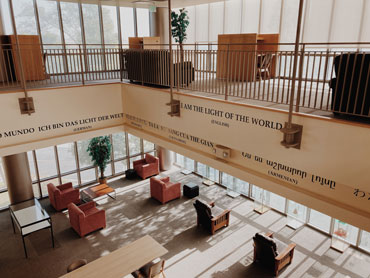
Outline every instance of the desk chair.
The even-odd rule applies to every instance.
[[[164,268],[165,260],[161,259],[158,258],[142,267],[138,270],[132,273],[132,275],[136,278],[159,278],[159,277],[163,278],[167,277],[164,274]]]
[[[87,260],[85,259],[79,259],[79,260],[72,262],[67,268],[67,273],[68,273],[77,269],[87,264]]]
[[[272,57],[273,57],[272,53],[264,53],[260,56],[258,57],[257,66],[257,79],[261,79],[265,80],[270,78],[270,69],[272,61]]]

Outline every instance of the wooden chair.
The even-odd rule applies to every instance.
[[[75,261],[68,266],[67,269],[67,273],[68,273],[77,269],[87,264],[87,260],[85,259],[80,259],[76,261]]]
[[[161,259],[157,259],[149,263],[142,267],[138,270],[132,273],[132,275],[136,278],[158,278],[160,277],[165,278],[164,269],[165,260]]]
[[[270,71],[272,60],[272,53],[262,53],[261,56],[257,57],[259,58],[257,64],[257,78],[265,80],[270,78]]]
[[[260,262],[273,270],[276,277],[283,268],[291,263],[293,259],[294,249],[296,245],[294,242],[288,245],[273,239],[273,233],[269,233],[265,235],[257,232],[253,238],[254,244],[254,255],[253,262]]]
[[[204,201],[197,199],[193,204],[196,210],[197,214],[197,226],[201,225],[205,227],[211,231],[212,235],[219,229],[229,225],[230,214],[230,210],[225,210],[220,208],[216,206],[214,202],[208,204]]]

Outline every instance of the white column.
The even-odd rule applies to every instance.
[[[4,171],[10,202],[12,204],[20,202],[34,198],[33,190],[32,186],[32,182],[27,154],[28,153],[20,153],[3,157],[2,158],[2,163]]]
[[[151,37],[152,36],[156,36],[160,37],[161,43],[162,44],[167,44],[169,43],[168,36],[168,12],[167,8],[159,7],[160,8],[156,7],[156,12],[150,12]]]
[[[159,159],[160,165],[160,170],[163,171],[170,170],[173,164],[174,160],[174,154],[173,152],[169,150],[164,148],[157,145],[156,147],[157,153]]]

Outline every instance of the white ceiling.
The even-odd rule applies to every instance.
[[[154,5],[157,7],[167,7],[167,4],[168,0],[160,0],[156,1],[146,0],[117,0],[118,1],[120,6],[132,7],[145,8],[149,8],[149,7]],[[222,0],[172,0],[171,3],[173,8],[179,8],[188,6],[197,5],[208,3],[224,1]],[[85,0],[81,0],[82,3],[92,4],[96,4],[100,2],[101,4],[106,5],[111,5],[115,6],[116,4],[116,0]],[[65,2],[79,2],[79,0],[60,0],[58,1]],[[48,0],[51,1],[56,1],[54,0]]]

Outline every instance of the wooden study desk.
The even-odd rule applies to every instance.
[[[60,277],[65,278],[73,278],[71,277],[79,278],[83,277],[94,278],[121,278],[131,273],[155,259],[162,256],[168,252],[167,250],[150,236],[147,235],[107,255],[93,261],[84,266]]]
[[[219,34],[218,37],[217,66],[216,75],[218,79],[227,79],[232,82],[235,81],[243,81],[241,82],[255,81],[257,76],[257,59],[259,54],[269,52],[273,54],[278,50],[279,34],[261,34],[251,33],[249,34]],[[276,54],[274,55],[271,64],[269,72],[270,72],[270,77],[275,77]]]

